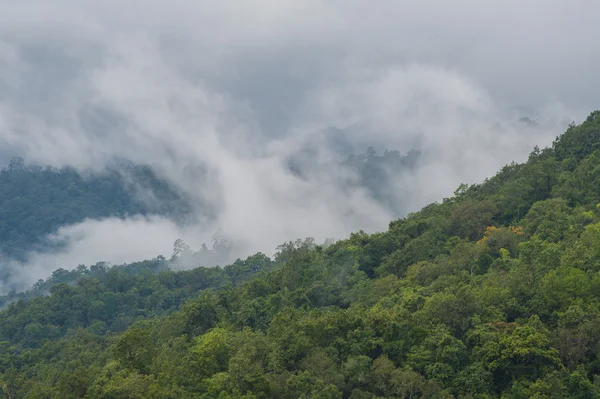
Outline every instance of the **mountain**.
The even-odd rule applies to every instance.
[[[182,223],[192,212],[191,207],[184,194],[154,173],[150,166],[122,163],[102,173],[89,172],[85,175],[72,168],[58,169],[36,165],[27,165],[22,158],[13,158],[8,166],[0,171],[0,256],[23,261],[27,253],[33,250],[50,251],[56,243],[45,240],[48,235],[56,232],[60,227],[81,222],[86,219],[96,219],[142,215],[163,215]],[[336,166],[346,168],[351,178],[346,183],[349,188],[365,187],[375,199],[391,207],[394,202],[391,194],[386,192],[385,183],[390,181],[390,175],[414,166],[420,155],[414,151],[403,157],[398,151],[386,151],[380,157],[371,149],[366,154],[352,155]],[[307,155],[290,159],[290,170],[302,176],[302,169],[315,164],[315,159]],[[324,168],[332,165],[319,165]]]
[[[48,253],[63,250],[67,241],[54,235],[60,228],[79,223],[87,219],[121,218],[156,215],[164,216],[182,225],[195,223],[194,216],[201,214],[209,219],[219,211],[207,204],[202,206],[195,203],[197,214],[192,211],[192,201],[174,185],[161,178],[147,165],[135,165],[124,161],[118,162],[104,172],[82,171],[71,168],[59,169],[26,164],[22,158],[13,158],[7,167],[0,171],[0,285],[3,289],[0,294],[14,287],[15,268],[6,265],[26,263],[32,253]],[[394,177],[411,170],[418,160],[419,154],[414,151],[403,157],[398,151],[386,151],[380,157],[370,148],[367,154],[351,155],[343,162],[333,160],[327,164],[318,164],[315,154],[307,150],[289,159],[289,170],[302,179],[306,173],[313,179],[318,170],[330,174],[329,181],[338,179],[340,187],[347,190],[364,188],[376,202],[401,215],[403,206],[396,191],[390,189]],[[232,261],[231,251],[221,243],[214,243],[218,248],[200,250],[191,262],[197,265],[207,265],[224,264]],[[200,183],[206,180],[205,171],[189,169],[196,175],[194,181]]]
[[[368,147],[365,153],[351,153],[342,160],[325,163],[319,162],[316,148],[309,147],[297,152],[288,158],[288,168],[296,177],[305,179],[320,174],[327,174],[331,180],[335,180],[340,190],[352,191],[358,189],[364,189],[374,201],[389,210],[392,215],[404,215],[408,207],[405,198],[397,186],[402,176],[414,173],[417,168],[421,166],[422,154],[416,150],[410,150],[404,155],[396,150],[385,150],[381,155],[372,147]]]
[[[481,184],[459,187],[453,196],[390,223],[387,231],[370,235],[360,231],[341,241],[319,245],[310,239],[284,243],[272,260],[260,253],[222,268],[198,268],[182,272],[169,270],[170,261],[162,258],[114,268],[97,265],[74,272],[59,272],[33,290],[49,290],[48,295],[13,301],[0,312],[0,386],[5,397],[58,398],[597,398],[600,392],[600,111],[593,112],[581,125],[573,125],[547,149],[534,149],[526,163],[508,165]]]
[[[0,254],[5,257],[23,260],[27,252],[34,250],[52,250],[53,244],[44,239],[56,231],[59,227],[80,222],[88,218],[97,219],[109,217],[120,217],[151,214],[164,215],[180,220],[191,211],[184,197],[165,181],[156,176],[149,166],[125,164],[101,174],[91,172],[86,176],[71,168],[58,169],[25,164],[23,158],[13,158],[8,167],[0,171]]]

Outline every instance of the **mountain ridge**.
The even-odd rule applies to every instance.
[[[360,231],[329,245],[320,245],[309,239],[283,244],[272,259],[260,253],[222,268],[199,268],[183,272],[164,270],[166,260],[157,260],[130,275],[116,269],[99,274],[82,272],[74,284],[56,283],[47,296],[13,302],[0,313],[0,338],[4,349],[0,357],[0,381],[4,394],[28,397],[145,398],[528,398],[600,398],[600,201],[600,112],[594,111],[581,125],[573,125],[548,148],[532,150],[527,162],[510,164],[480,184],[460,186],[454,195],[390,223],[387,231],[368,235]]]

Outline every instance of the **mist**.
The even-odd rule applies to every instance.
[[[372,232],[385,229],[390,221],[450,195],[460,183],[475,183],[494,174],[503,164],[525,160],[534,145],[546,146],[572,122],[582,120],[596,105],[600,77],[592,67],[600,63],[598,16],[600,5],[593,1],[470,1],[379,2],[376,7],[368,1],[287,1],[259,0],[237,3],[176,1],[56,1],[50,5],[40,0],[2,1],[0,20],[0,157],[19,155],[32,162],[102,171],[119,159],[148,165],[192,201],[194,212],[183,226],[163,218],[89,220],[60,230],[54,235],[69,244],[58,254],[31,253],[21,275],[26,284],[47,276],[55,269],[106,261],[115,264],[170,254],[175,239],[182,238],[196,249],[220,228],[237,243],[234,257],[244,257],[259,251],[269,254],[283,241],[310,236],[321,242],[329,237],[342,238],[359,229]],[[368,146],[407,153],[414,149],[422,154],[417,166],[389,178],[390,191],[401,205],[391,208],[373,198],[365,188],[344,186],[351,172],[335,166],[351,152],[364,152]],[[288,159],[311,148],[310,167],[300,177],[288,168]],[[521,117],[529,117],[535,124],[519,123]]]
[[[81,223],[60,228],[56,233],[49,236],[48,241],[52,243],[62,243],[66,245],[58,252],[31,252],[26,264],[14,261],[5,263],[3,273],[9,273],[10,277],[4,288],[0,282],[0,292],[6,292],[12,290],[23,290],[28,288],[40,278],[45,279],[55,270],[60,268],[67,269],[73,269],[82,264],[89,265],[102,261],[112,265],[132,262],[155,257],[162,254],[171,255],[174,241],[181,237],[188,239],[201,239],[190,232],[183,230],[170,220],[158,217],[147,218],[135,217],[127,220],[115,218],[111,218],[100,220],[87,220]]]

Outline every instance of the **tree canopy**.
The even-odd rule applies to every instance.
[[[59,271],[32,290],[44,291],[9,303],[0,313],[0,391],[5,397],[42,398],[531,398],[600,398],[600,190],[594,182],[600,177],[600,169],[594,166],[600,158],[600,115],[597,111],[579,126],[573,125],[548,148],[534,150],[526,163],[508,165],[493,177],[477,185],[459,187],[454,196],[390,223],[387,231],[375,234],[355,233],[346,239],[320,246],[311,239],[283,244],[272,259],[260,253],[223,267],[170,271],[170,260],[158,259],[112,268],[97,265],[70,272]]]
[[[6,169],[0,170],[0,254],[12,258],[22,260],[28,251],[35,249],[40,250],[52,250],[51,244],[44,238],[49,234],[54,233],[59,227],[80,222],[86,219],[156,214],[167,215],[176,219],[180,219],[190,212],[190,208],[184,197],[164,180],[155,175],[149,167],[124,164],[100,174],[90,172],[84,175],[72,168],[58,169],[25,164],[23,158],[14,158]],[[136,194],[144,190],[144,197]]]

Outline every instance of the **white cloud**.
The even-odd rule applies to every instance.
[[[362,228],[371,231],[384,228],[393,215],[361,191],[349,192],[340,189],[337,172],[312,174],[307,181],[295,178],[284,166],[286,157],[309,142],[318,144],[319,160],[332,159],[321,132],[330,126],[347,127],[349,136],[355,143],[405,151],[416,147],[424,152],[424,161],[414,174],[398,176],[391,184],[411,211],[451,193],[460,182],[477,182],[512,160],[523,161],[534,144],[546,145],[562,130],[563,121],[582,117],[595,100],[599,77],[593,68],[600,60],[600,52],[591,39],[600,33],[595,20],[600,12],[597,2],[578,0],[579,8],[564,0],[523,2],[430,1],[413,3],[352,1],[302,1],[260,0],[231,3],[212,1],[56,1],[27,0],[5,4],[0,19],[0,125],[0,147],[16,149],[31,161],[100,169],[115,156],[152,164],[156,171],[193,198],[219,210],[215,224],[196,226],[200,237],[220,227],[243,242],[243,251],[270,251],[281,242],[303,236],[340,237]],[[185,233],[161,219],[121,221],[87,221],[62,232],[79,232],[94,244],[78,246],[76,240],[65,255],[32,263],[48,270],[63,262],[72,264],[77,259],[125,261],[157,255],[147,250],[171,246],[175,236]],[[513,124],[520,115],[514,106],[529,106],[541,124],[533,130]],[[139,233],[140,246],[109,238],[109,231]],[[199,180],[189,167],[206,167],[208,179]]]

